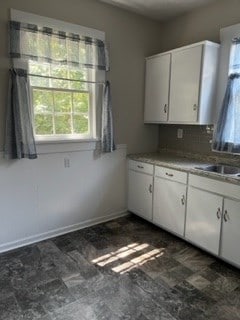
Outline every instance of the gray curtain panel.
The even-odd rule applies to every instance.
[[[240,89],[240,74],[234,74],[229,77],[226,91],[222,107],[214,136],[213,149],[217,151],[227,152],[232,153],[240,153],[240,101],[239,97]]]
[[[6,134],[5,139],[4,154],[5,158],[12,159],[19,159],[24,158],[33,159],[37,158],[36,148],[33,131],[32,122],[30,99],[29,90],[29,84],[28,80],[27,71],[22,69],[11,69],[10,72],[9,91],[8,106],[6,118]]]
[[[213,150],[223,152],[236,153],[240,153],[240,39],[237,38],[233,40],[231,51],[230,66],[230,72],[229,76],[226,90],[221,110],[219,116],[214,135],[213,142]]]
[[[101,145],[101,149],[103,153],[107,153],[112,152],[116,149],[114,141],[113,128],[112,106],[111,99],[110,84],[107,80],[104,87],[103,99],[102,108],[102,124]]]

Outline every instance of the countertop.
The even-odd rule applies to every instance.
[[[210,177],[222,181],[229,182],[240,185],[240,177],[235,176],[231,175],[226,175],[218,173],[202,171],[202,170],[196,168],[196,167],[214,164],[219,163],[227,163],[224,160],[218,157],[206,156],[201,155],[197,154],[177,153],[166,151],[161,152],[147,153],[136,154],[132,154],[128,155],[128,158],[133,160],[151,164],[165,167],[175,169],[186,172],[191,173],[197,174],[201,176]],[[239,165],[231,164],[232,165],[240,167]]]

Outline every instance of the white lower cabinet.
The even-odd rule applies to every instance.
[[[143,173],[131,170],[129,170],[128,179],[128,210],[148,220],[152,220],[152,196],[153,180],[153,176]]]
[[[225,259],[231,262],[240,266],[240,201],[237,201],[228,199],[224,199],[223,221],[222,228],[222,234],[221,245],[220,256]]]
[[[164,167],[161,167],[130,160],[129,163],[128,183],[128,210],[184,238],[190,242],[227,261],[240,268],[240,185],[191,174],[181,171]]]
[[[153,212],[153,222],[169,230],[182,236],[184,235],[185,215],[186,191],[186,185],[177,182],[164,179],[163,178],[155,177],[154,184],[154,189]]]
[[[185,238],[196,244],[217,255],[219,251],[219,246],[221,225],[222,207],[222,203],[223,201],[221,196],[215,195],[208,192],[193,188],[194,187],[189,187],[188,194],[187,212],[186,219],[186,225]]]

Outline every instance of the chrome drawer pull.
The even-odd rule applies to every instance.
[[[221,217],[221,210],[222,209],[218,208],[217,213],[217,218],[220,219]]]
[[[183,205],[185,205],[185,196],[183,195],[181,199],[182,206]]]
[[[224,216],[224,220],[226,223],[229,219],[230,221],[230,218],[228,214],[228,211],[226,210],[225,209],[224,214],[223,218]]]
[[[140,165],[138,165],[136,166],[140,169],[144,169],[144,167]]]
[[[164,113],[167,113],[167,104],[165,104],[164,107]]]
[[[165,174],[170,177],[173,177],[174,175],[166,172]]]
[[[149,191],[151,194],[153,190],[152,189],[152,184],[150,184],[149,187]]]

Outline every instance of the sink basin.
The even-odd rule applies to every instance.
[[[208,172],[218,173],[221,174],[226,175],[230,175],[239,176],[240,178],[240,168],[232,166],[226,165],[207,165],[209,166],[196,167],[194,168]]]

